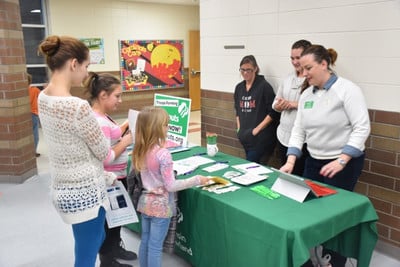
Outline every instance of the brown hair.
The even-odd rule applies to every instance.
[[[38,51],[39,54],[44,56],[47,64],[51,71],[59,69],[70,59],[76,59],[80,65],[89,58],[89,50],[84,43],[77,39],[72,37],[51,35],[49,36],[39,44]]]
[[[151,106],[147,106],[138,115],[136,123],[135,142],[134,148],[132,156],[133,156],[134,167],[137,172],[140,172],[145,166],[145,159],[148,152],[156,145],[163,146],[166,139],[166,132],[164,126],[168,125],[169,119],[169,115],[163,108]]]
[[[111,74],[107,73],[104,73],[98,74],[94,72],[89,72],[89,76],[88,77],[83,83],[84,87],[86,88],[85,93],[89,94],[89,99],[87,100],[91,103],[94,100],[98,98],[99,94],[103,91],[104,91],[109,95],[114,91],[117,86],[121,84],[120,80]]]
[[[334,65],[336,61],[338,56],[336,51],[332,48],[327,49],[321,45],[311,45],[311,46],[304,50],[301,55],[302,56],[306,55],[311,54],[313,55],[316,62],[320,63],[324,60],[326,61],[328,66],[328,70],[331,70],[330,66]]]
[[[258,74],[259,72],[259,68],[255,58],[253,55],[248,55],[244,57],[243,57],[241,61],[239,66],[242,66],[244,64],[250,64],[255,68],[257,69],[255,73]]]
[[[302,39],[300,40],[299,40],[292,44],[291,50],[292,49],[297,49],[302,48],[303,50],[303,51],[312,45],[310,41]]]
[[[331,68],[332,65],[334,65],[337,59],[338,55],[336,51],[332,48],[327,49],[321,45],[312,45],[306,49],[302,52],[301,56],[309,55],[309,54],[313,55],[315,61],[320,64],[324,59],[327,63],[327,67],[329,71],[334,72]],[[309,83],[306,79],[303,84],[301,89],[301,93],[307,88],[309,87]]]

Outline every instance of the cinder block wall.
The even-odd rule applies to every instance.
[[[366,144],[366,159],[363,172],[356,187],[356,192],[363,194],[369,197],[375,208],[379,216],[378,229],[380,240],[384,241],[396,247],[400,248],[400,113],[388,112],[376,110],[369,110],[372,128],[370,136]],[[245,156],[243,149],[236,136],[236,125],[233,98],[233,93],[227,93],[209,90],[201,90],[201,97],[202,104],[201,111],[202,116],[201,129],[202,145],[206,145],[205,134],[207,131],[216,132],[218,135],[218,144],[219,148],[222,152],[244,158]],[[276,156],[270,160],[269,165],[275,167],[281,167]]]

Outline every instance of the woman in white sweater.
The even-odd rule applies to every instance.
[[[109,151],[109,145],[107,140],[104,136],[88,102],[79,98],[72,96],[70,92],[72,86],[80,86],[82,82],[88,75],[87,69],[89,65],[89,50],[82,42],[72,37],[60,36],[48,36],[39,46],[39,52],[44,56],[52,74],[49,84],[39,95],[39,115],[44,135],[49,148],[49,159],[51,168],[52,184],[52,197],[54,205],[64,222],[72,225],[75,244],[75,267],[94,267],[98,251],[104,239],[105,207],[110,206],[106,194],[106,184],[111,185],[115,179],[115,175],[104,171],[102,161],[106,158]]]
[[[294,163],[301,155],[301,148],[305,141],[310,155],[306,160],[303,176],[351,191],[353,190],[362,171],[365,156],[364,152],[365,144],[370,132],[370,124],[368,110],[361,89],[349,80],[339,77],[332,71],[331,67],[335,62],[338,54],[332,49],[326,49],[320,45],[313,45],[302,52],[300,62],[306,81],[310,86],[301,94],[298,104],[298,110],[293,129],[290,136],[287,162],[280,170],[287,172],[292,172]],[[332,258],[330,263],[332,267],[344,267],[346,262],[345,257],[333,251],[324,250],[324,253],[329,252]]]
[[[306,80],[310,86],[301,94],[298,106],[298,111],[289,142],[287,163],[280,169],[287,172],[292,172],[294,162],[301,154],[301,147],[305,141],[311,157],[307,158],[303,175],[305,177],[336,186],[347,190],[352,191],[361,173],[364,161],[364,154],[365,144],[370,132],[370,122],[367,107],[361,89],[349,80],[339,77],[331,70],[331,66],[335,61],[337,57],[336,51],[332,49],[327,49],[319,45],[313,45],[303,51],[300,61]]]

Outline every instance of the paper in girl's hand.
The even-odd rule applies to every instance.
[[[214,177],[210,177],[210,181],[211,180],[218,184],[228,185],[231,184],[229,181],[221,177],[213,176]]]
[[[128,117],[129,125],[129,129],[131,130],[133,143],[135,143],[135,135],[136,125],[137,117],[139,113],[139,111],[131,109],[129,109]]]

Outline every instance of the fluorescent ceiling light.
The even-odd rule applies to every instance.
[[[34,9],[29,12],[33,13],[41,13],[41,10],[39,9]]]

